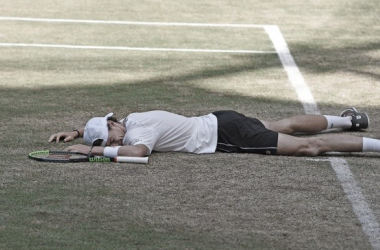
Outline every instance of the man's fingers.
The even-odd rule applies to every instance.
[[[78,151],[78,145],[72,145],[67,147],[66,146],[65,151]]]
[[[57,134],[56,137],[56,143],[59,143],[59,141],[64,140],[64,138],[65,140],[64,135],[60,134]]]
[[[59,141],[67,142],[72,141],[74,138],[67,132],[61,132],[59,133],[58,133],[51,135],[48,141],[51,142],[55,141],[57,143],[61,142]]]
[[[59,142],[60,138],[60,137],[56,135],[53,135],[49,138],[48,142],[53,142],[54,140],[57,144]]]
[[[53,142],[56,138],[56,134],[52,134],[54,135],[51,135],[48,141],[49,142]]]
[[[87,154],[89,150],[89,147],[81,144],[76,144],[78,145],[72,145],[66,148],[65,147],[65,151],[69,151],[76,152],[80,153]]]

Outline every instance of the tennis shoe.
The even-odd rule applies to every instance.
[[[358,112],[355,107],[352,107],[345,110],[341,113],[341,117],[346,117],[351,116],[352,118],[351,123],[352,121],[352,125],[350,129],[351,130],[355,130],[355,131],[368,128],[370,123],[369,116],[365,113]]]

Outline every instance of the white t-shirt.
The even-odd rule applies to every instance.
[[[187,117],[164,111],[151,111],[140,113],[132,113],[123,121],[127,131],[123,141],[124,145],[135,145],[142,144],[148,147],[149,151],[147,155],[151,154],[152,150],[159,151],[170,151],[187,152],[199,154],[208,153],[214,153],[216,149],[217,139],[217,119],[213,114],[197,117]]]

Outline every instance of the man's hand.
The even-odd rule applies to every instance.
[[[55,141],[57,143],[62,140],[65,142],[69,142],[74,140],[76,137],[78,133],[75,131],[71,131],[69,132],[61,132],[53,134],[49,139],[49,142],[51,142]]]
[[[86,145],[80,144],[75,144],[77,145],[73,145],[66,148],[65,151],[69,151],[81,153],[85,154],[89,154],[91,147]]]

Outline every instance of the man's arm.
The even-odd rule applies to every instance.
[[[84,132],[84,128],[82,128],[80,129],[68,132],[62,132],[56,133],[52,135],[51,136],[48,141],[51,142],[55,141],[57,144],[60,140],[64,140],[62,141],[66,142],[72,141],[77,138],[83,137]]]
[[[146,156],[148,152],[148,148],[144,145],[142,144],[138,144],[140,145],[129,145],[121,146],[118,151],[118,156],[143,157]],[[91,155],[99,156],[103,156],[104,154],[104,147],[98,146],[96,146],[92,147],[92,151],[90,146],[85,145],[81,144],[76,144],[78,145],[72,145],[65,149],[65,150],[87,154],[89,154],[91,149]]]
[[[143,157],[147,155],[149,151],[148,147],[142,144],[138,144],[140,145],[131,145],[121,146],[118,151],[118,156],[128,156],[139,157]]]

